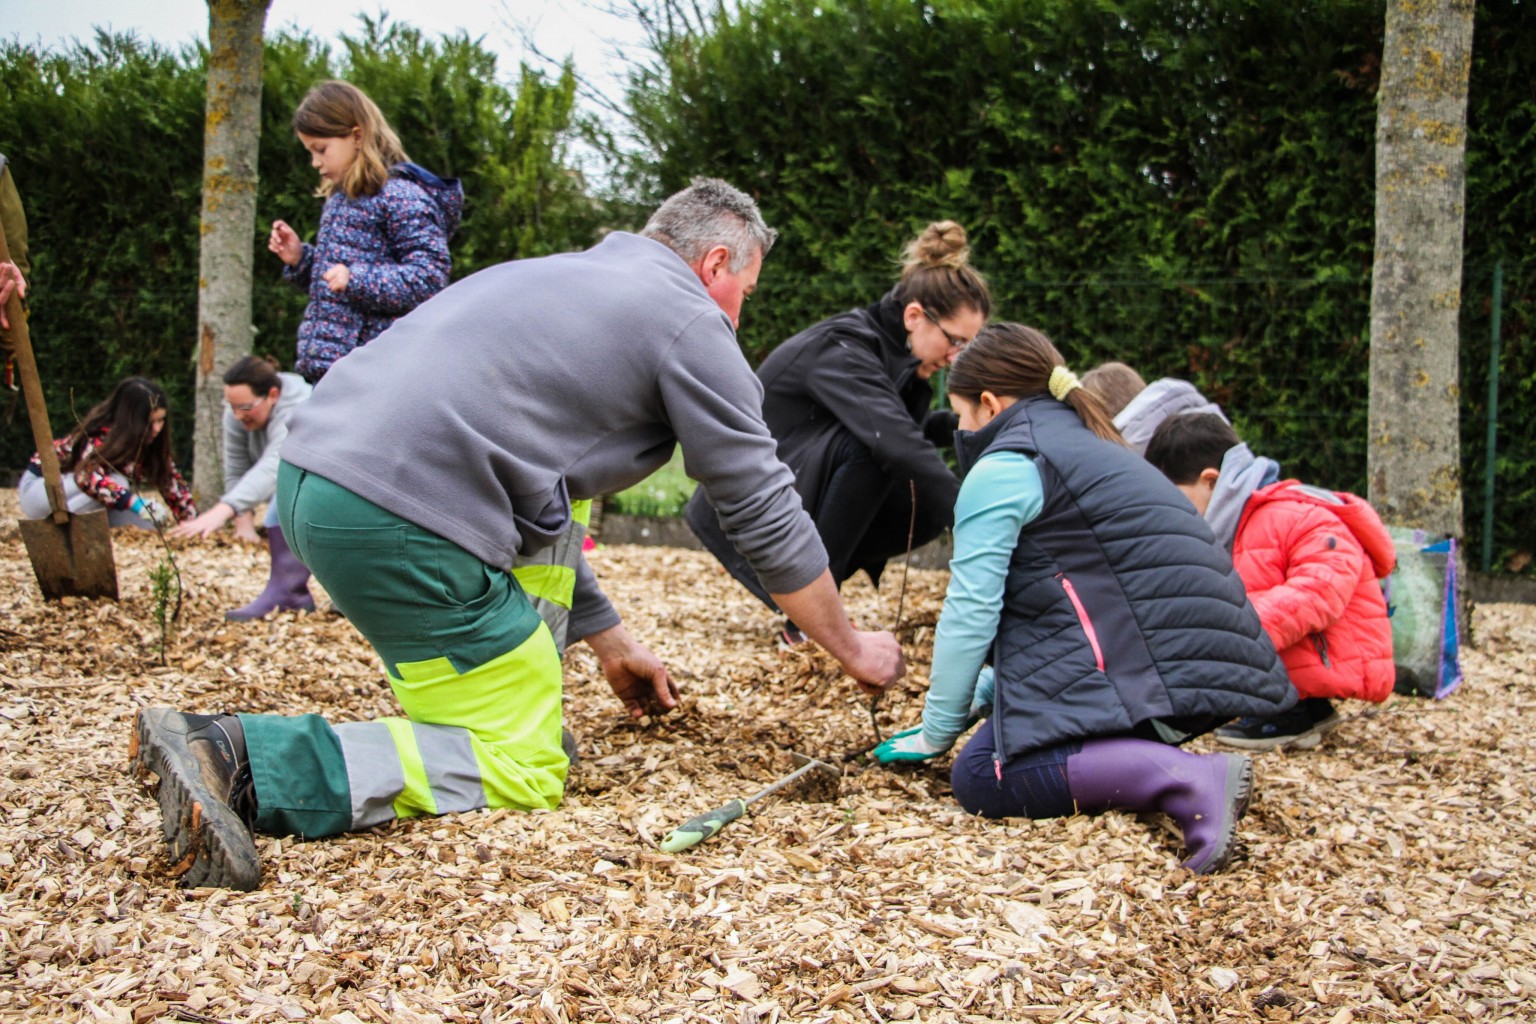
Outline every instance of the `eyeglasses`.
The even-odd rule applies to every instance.
[[[923,314],[943,335],[950,347],[956,350],[962,349],[973,339],[955,336],[943,328],[937,316],[927,309],[923,307]]]
[[[242,414],[251,412],[257,407],[271,397],[270,391],[267,395],[250,403],[238,404],[225,402],[233,412]]]

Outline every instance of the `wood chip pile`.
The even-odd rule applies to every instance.
[[[1477,608],[1463,689],[1442,703],[1396,697],[1383,706],[1342,705],[1349,719],[1316,751],[1258,756],[1256,794],[1231,868],[1200,878],[1180,869],[1181,844],[1165,823],[1123,815],[999,823],[964,816],[948,793],[948,759],[896,771],[852,761],[833,801],[772,797],[698,849],[667,856],[655,844],[681,820],[763,786],[790,769],[789,750],[837,760],[873,741],[870,705],[815,647],[785,652],[773,644],[775,623],[702,554],[662,548],[605,547],[591,560],[632,630],[668,662],[685,695],[681,710],[630,724],[583,646],[567,655],[568,720],[582,747],[565,806],[553,813],[484,812],[404,822],[327,841],[260,838],[265,879],[256,893],[178,889],[167,871],[156,803],[125,767],[131,716],[141,706],[322,714],[336,722],[396,712],[376,658],[347,621],[331,613],[227,624],[222,611],[250,600],[266,581],[266,552],[228,541],[176,546],[185,599],[162,664],[149,574],[163,553],[152,535],[116,532],[122,601],[43,605],[15,525],[14,493],[0,497],[0,1013],[4,1021],[381,1022],[881,1022],[1528,1021],[1536,1019],[1536,685],[1536,608],[1500,604]],[[881,734],[916,723],[946,574],[912,571],[900,628],[912,673],[877,709]],[[870,627],[892,624],[903,573],[894,565],[878,594],[861,579],[846,591],[855,619]]]

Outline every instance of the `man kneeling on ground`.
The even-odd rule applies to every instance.
[[[561,801],[569,761],[562,747],[560,662],[557,641],[510,570],[517,559],[574,536],[572,503],[633,486],[664,464],[680,443],[688,473],[705,488],[729,535],[788,614],[866,689],[882,690],[905,673],[901,649],[891,633],[855,631],[846,617],[822,545],[762,420],[758,383],[737,345],[734,328],[775,236],[749,197],[718,179],[700,179],[661,205],[640,235],[615,232],[586,252],[509,262],[471,275],[433,297],[335,366],[296,415],[282,453],[276,501],[284,534],[339,608],[379,653],[404,716],[333,726],[317,715],[192,715],[167,708],[145,709],[135,721],[134,758],[160,777],[158,796],[172,860],[184,884],[251,889],[261,878],[252,832],[318,837],[367,828],[395,818],[492,807],[553,808]],[[537,575],[544,595],[564,590],[569,634],[592,647],[612,688],[634,717],[677,706],[677,692],[661,660],[630,636],[581,555],[578,537],[566,562]]]

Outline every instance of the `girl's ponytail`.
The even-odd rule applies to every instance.
[[[1063,400],[1075,410],[1083,422],[1096,436],[1126,446],[1124,438],[1115,426],[1102,400],[1093,392],[1078,386]]]
[[[1097,436],[1124,445],[1124,441],[1099,396],[1083,388],[1076,375],[1066,368],[1064,359],[1048,338],[1037,329],[1016,323],[1001,322],[988,325],[962,350],[948,371],[947,392],[977,404],[983,391],[999,396],[1019,399],[1048,394],[1072,407],[1084,424]]]

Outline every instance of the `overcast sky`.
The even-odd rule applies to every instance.
[[[618,99],[626,51],[638,50],[642,34],[631,21],[608,12],[610,0],[303,0],[272,0],[266,20],[267,32],[296,27],[328,41],[343,32],[356,34],[361,26],[357,14],[387,12],[392,21],[413,25],[433,35],[466,31],[496,53],[504,81],[514,76],[520,59],[541,66],[525,48],[519,30],[527,30],[539,50],[558,59],[573,56],[579,73],[612,98]],[[0,35],[26,43],[56,47],[75,39],[90,41],[97,27],[132,31],[141,37],[172,46],[207,39],[207,0],[0,0]]]

